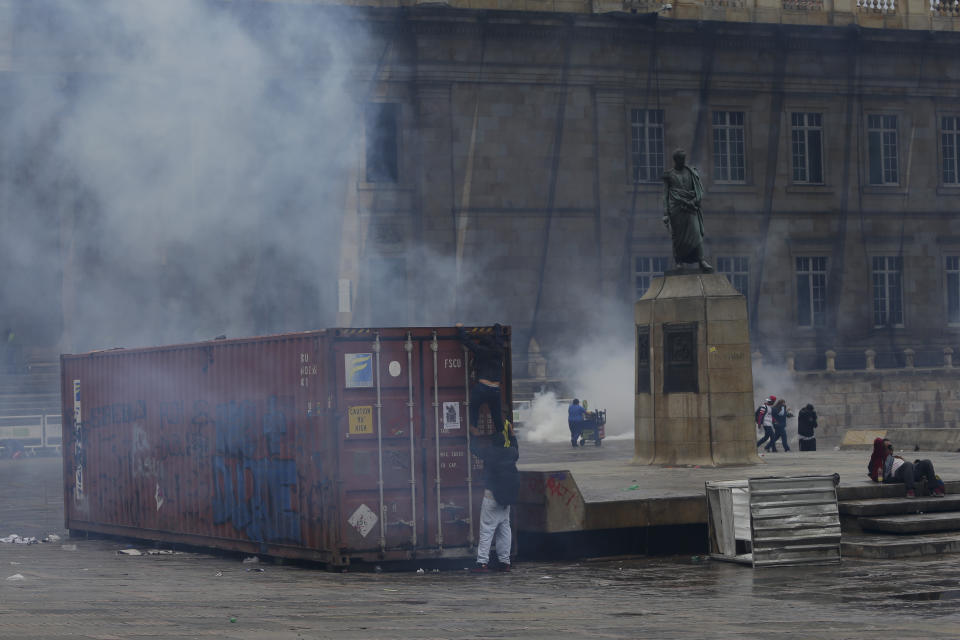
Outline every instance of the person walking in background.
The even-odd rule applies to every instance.
[[[456,325],[461,343],[472,353],[474,370],[476,379],[470,388],[469,418],[471,427],[478,425],[479,413],[481,405],[487,405],[495,432],[502,432],[504,427],[500,386],[504,368],[505,342],[501,324],[495,324],[492,336],[482,335],[475,339],[468,335],[462,324],[458,322]]]
[[[762,431],[764,435],[761,439],[757,441],[757,447],[765,443],[764,450],[768,452],[776,452],[776,443],[773,425],[772,406],[777,397],[770,395],[758,408],[755,413],[755,417],[758,429]]]
[[[817,415],[812,404],[808,404],[799,411],[797,419],[799,446],[799,451],[816,451],[816,443],[815,430],[817,427]]]
[[[517,503],[520,480],[516,464],[519,455],[518,442],[511,423],[507,420],[503,431],[496,432],[485,438],[474,424],[470,428],[473,437],[470,443],[470,451],[483,462],[484,496],[481,504],[480,527],[476,566],[471,571],[475,573],[487,573],[491,570],[488,566],[491,543],[495,543],[500,571],[508,572],[511,568],[511,555],[512,535],[510,521],[510,505]]]
[[[790,450],[787,440],[786,425],[786,421],[788,417],[793,417],[793,414],[788,411],[784,398],[779,398],[772,407],[772,419],[774,431],[774,446],[778,439],[781,440],[784,452],[789,452]]]
[[[578,447],[580,436],[582,431],[584,419],[587,410],[581,405],[579,399],[574,398],[568,408],[568,425],[571,436],[571,443],[573,447]]]

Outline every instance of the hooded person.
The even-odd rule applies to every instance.
[[[777,452],[773,418],[773,413],[772,406],[777,400],[776,396],[770,395],[758,408],[755,413],[755,417],[758,429],[763,431],[764,435],[761,439],[757,441],[757,447],[765,443],[764,451],[771,452]]]
[[[816,451],[816,443],[815,430],[818,426],[817,421],[817,415],[812,404],[808,404],[799,411],[797,419],[797,425],[799,445],[800,451]]]
[[[883,474],[884,462],[889,453],[888,449],[883,438],[877,437],[873,443],[873,449],[870,460],[868,464],[868,476],[875,482],[882,482],[883,478]]]
[[[470,429],[473,436],[470,443],[470,451],[483,462],[484,495],[481,506],[480,527],[476,567],[471,570],[475,573],[487,573],[491,544],[495,542],[500,571],[510,571],[512,536],[510,521],[510,505],[517,503],[520,481],[519,472],[516,466],[519,455],[518,442],[511,423],[507,419],[502,430],[484,437],[478,428],[472,425]]]

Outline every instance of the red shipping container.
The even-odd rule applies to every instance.
[[[394,328],[386,329],[337,329],[142,349],[116,350],[61,356],[65,521],[70,532],[91,532],[313,560],[341,566],[358,561],[472,557],[477,539],[482,486],[480,461],[468,453],[469,357],[454,328]],[[509,332],[501,397],[505,409],[512,407]],[[481,413],[482,430],[492,430],[488,414]],[[492,328],[471,328],[470,334],[490,333]]]

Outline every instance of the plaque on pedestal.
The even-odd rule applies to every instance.
[[[746,301],[721,274],[689,273],[655,279],[647,293],[634,305],[637,330],[635,428],[635,462],[640,464],[691,465],[714,466],[758,463],[753,418],[753,386]]]

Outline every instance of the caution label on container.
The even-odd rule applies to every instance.
[[[348,408],[349,424],[349,434],[373,434],[372,419],[372,406],[354,406]]]

